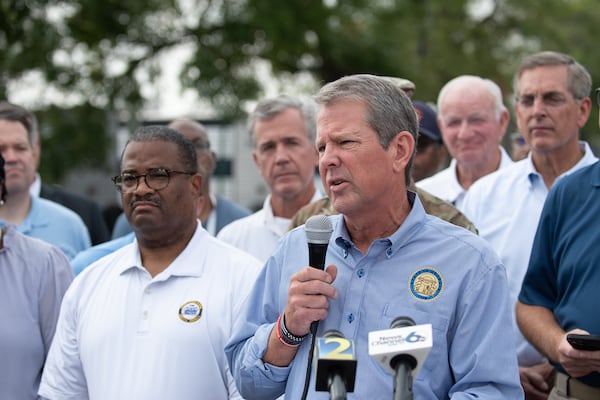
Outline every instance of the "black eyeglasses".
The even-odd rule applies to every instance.
[[[564,94],[557,92],[546,92],[548,93],[543,93],[539,96],[541,101],[545,106],[550,107],[557,107],[562,105],[567,102],[567,98]],[[516,100],[519,105],[524,108],[528,108],[533,106],[536,98],[539,95],[528,94],[518,96]]]
[[[600,108],[600,87],[595,90],[596,96],[597,104]]]
[[[165,189],[168,185],[170,180],[170,176],[174,174],[195,175],[195,172],[170,170],[165,168],[149,168],[145,174],[124,173],[111,178],[117,189],[122,193],[129,193],[135,191],[139,185],[139,178],[143,177],[146,185],[153,190],[158,191]]]

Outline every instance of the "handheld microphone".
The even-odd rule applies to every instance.
[[[412,378],[418,374],[432,346],[432,324],[416,325],[410,317],[398,317],[391,323],[391,329],[369,332],[369,355],[375,359],[394,376],[394,399],[412,400]]]
[[[328,245],[333,229],[331,222],[327,216],[323,215],[314,215],[307,220],[305,224],[305,231],[307,239],[309,255],[309,266],[323,270],[325,267],[325,261]],[[312,336],[316,335],[318,325],[318,321],[313,321],[310,329]]]
[[[314,215],[307,220],[305,224],[305,231],[307,239],[309,252],[309,265],[315,268],[321,269],[323,270],[325,266],[325,258],[329,241],[333,230],[332,224],[327,216],[323,215]]]
[[[346,400],[346,392],[353,392],[354,390],[357,363],[353,341],[345,338],[338,330],[328,330],[323,337],[318,337],[315,352],[317,361],[316,372],[316,391],[329,391],[330,395],[330,400]]]

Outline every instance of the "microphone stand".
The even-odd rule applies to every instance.
[[[412,381],[412,370],[409,365],[405,362],[398,362],[396,368],[396,372],[394,376],[394,400],[413,400]]]
[[[340,374],[336,373],[329,379],[329,391],[330,395],[329,400],[346,400],[347,398],[346,387],[344,382]]]
[[[301,400],[306,400],[309,388],[310,379],[312,368],[312,362],[315,348],[316,340],[316,333],[318,326],[318,321],[313,321],[310,328],[311,334],[311,344],[308,353],[308,358],[307,367],[304,385],[303,392],[301,396]]]
[[[395,372],[394,377],[394,400],[413,400],[412,381],[412,370],[417,366],[417,360],[413,357],[409,355],[398,355],[393,357],[390,363]],[[398,317],[392,322],[391,327],[394,328],[400,328],[410,326],[414,326],[415,322],[409,317]]]

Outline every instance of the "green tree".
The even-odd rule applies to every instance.
[[[256,67],[259,61],[270,63],[275,79],[308,72],[320,84],[351,73],[370,73],[403,77],[413,80],[417,86],[416,98],[434,102],[441,85],[454,76],[466,73],[482,75],[497,81],[509,100],[512,92],[512,73],[524,54],[543,49],[557,50],[572,54],[592,72],[600,68],[600,54],[594,48],[600,29],[600,11],[593,0],[541,0],[525,2],[518,0],[326,0],[318,1],[290,0],[283,2],[268,0],[145,0],[78,0],[0,0],[0,96],[10,94],[10,83],[36,73],[63,98],[40,101],[35,107],[44,114],[44,161],[42,173],[58,180],[67,169],[85,165],[98,165],[110,141],[105,138],[112,117],[133,127],[139,123],[141,109],[151,100],[142,95],[140,75],[152,82],[161,72],[160,54],[177,46],[185,45],[193,50],[180,75],[183,86],[194,90],[211,104],[220,119],[242,118],[246,104],[265,94]],[[597,128],[595,118],[591,118],[583,133],[590,141]],[[55,161],[55,153],[70,161]],[[68,127],[58,125],[67,115]]]

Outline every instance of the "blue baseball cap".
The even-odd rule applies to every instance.
[[[419,133],[425,135],[431,139],[438,142],[443,142],[442,136],[437,121],[436,117],[436,113],[431,107],[424,103],[420,101],[413,101],[413,106],[418,116],[419,122]]]

